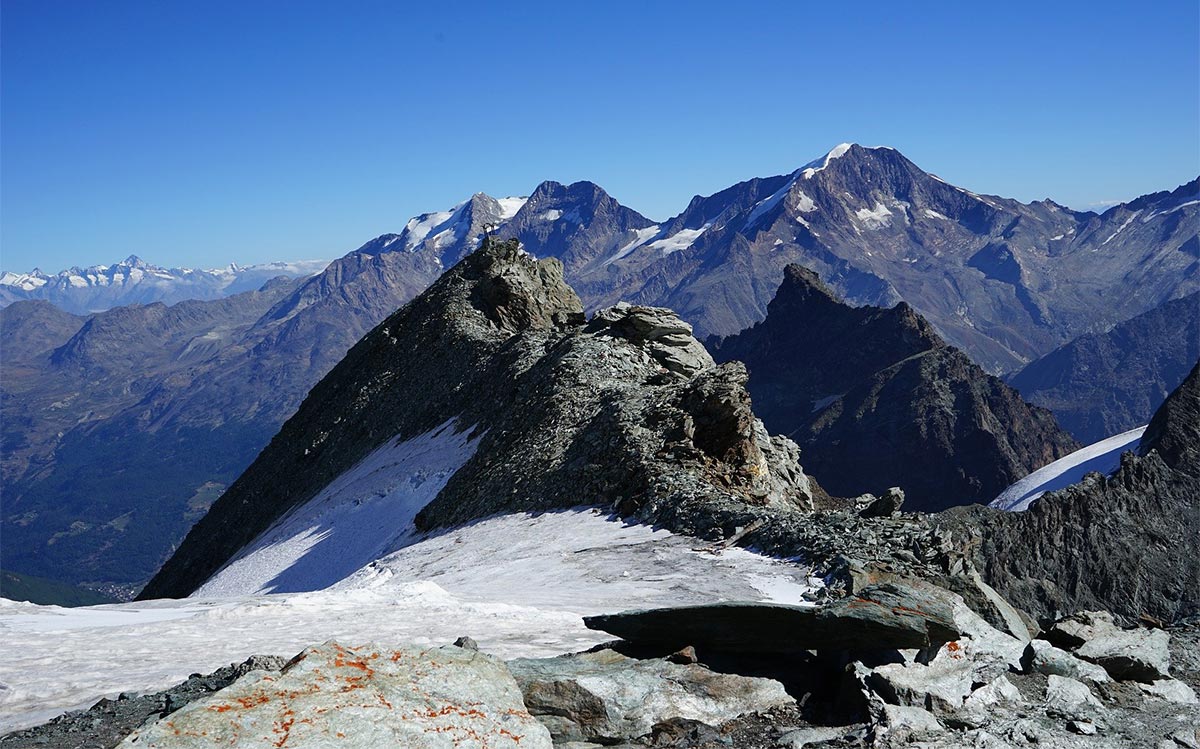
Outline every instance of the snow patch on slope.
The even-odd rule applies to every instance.
[[[1043,467],[1014,483],[988,505],[993,508],[1012,511],[1024,511],[1044,493],[1064,488],[1080,481],[1087,473],[1095,471],[1110,475],[1119,467],[1121,453],[1137,449],[1146,427],[1142,426],[1108,438],[1087,446]]]
[[[19,729],[122,691],[147,692],[173,685],[195,672],[207,672],[257,653],[293,655],[308,645],[335,638],[350,645],[373,641],[426,646],[446,644],[467,633],[485,650],[502,658],[545,657],[588,648],[612,637],[583,627],[581,616],[630,609],[736,600],[807,604],[823,585],[795,560],[770,559],[739,548],[709,551],[695,549],[704,542],[627,522],[587,508],[552,513],[497,516],[434,535],[383,558],[328,589],[309,593],[151,601],[70,609],[0,600],[0,682],[9,687],[0,703],[0,732]]]
[[[711,221],[696,229],[683,229],[668,237],[654,241],[648,244],[648,248],[659,250],[665,255],[684,250],[688,248],[706,231],[712,226]]]
[[[481,435],[469,440],[470,429],[455,429],[456,420],[451,419],[429,432],[403,441],[399,436],[382,445],[328,485],[312,499],[281,518],[199,589],[196,596],[244,595],[277,592],[298,592],[322,589],[342,579],[367,564],[413,541],[415,530],[412,522],[418,512],[434,499],[457,470],[473,456]]]
[[[603,265],[607,265],[619,260],[627,256],[659,233],[660,225],[652,225],[652,226],[641,229],[635,231],[635,238],[624,246],[619,249],[616,253],[605,261]]]
[[[528,200],[528,197],[509,197],[505,198],[500,198],[496,199],[501,208],[500,217],[503,220],[508,220],[515,216],[518,211],[523,207]]]
[[[890,225],[892,213],[882,202],[877,201],[875,207],[871,209],[864,208],[856,211],[855,216],[869,229],[877,229]]]
[[[793,175],[783,186],[774,193],[767,197],[757,202],[746,221],[745,228],[748,229],[754,225],[761,217],[774,208],[788,193],[788,192],[795,183],[797,176]]]

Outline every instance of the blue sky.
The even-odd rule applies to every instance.
[[[340,256],[376,234],[399,230],[413,214],[447,207],[480,190],[496,196],[529,193],[542,179],[595,181],[622,202],[657,220],[679,212],[694,193],[708,194],[748,177],[789,172],[843,141],[895,146],[924,169],[969,189],[1030,200],[1046,197],[1082,209],[1180,185],[1200,173],[1200,12],[1197,1],[1140,3],[1077,2],[744,3],[443,3],[252,1],[170,2],[6,0],[0,10],[0,267],[13,271],[112,262],[133,253],[160,264],[198,266]]]

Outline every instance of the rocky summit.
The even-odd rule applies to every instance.
[[[708,341],[718,361],[740,360],[748,365],[755,408],[769,429],[788,435],[802,447],[805,466],[833,494],[851,497],[898,485],[905,494],[908,509],[932,511],[963,504],[987,502],[1020,477],[1072,451],[1078,445],[1057,426],[1050,412],[1024,402],[1014,390],[973,363],[964,353],[946,344],[927,321],[905,302],[892,308],[852,307],[839,301],[812,270],[791,264],[764,320],[734,336]]]
[[[474,453],[414,519],[420,530],[459,524],[500,512],[548,510],[586,504],[605,504],[652,521],[693,505],[772,508],[784,512],[809,508],[822,493],[797,462],[798,450],[789,439],[771,436],[751,410],[744,366],[733,362],[717,366],[684,322],[667,310],[618,304],[586,320],[580,300],[563,280],[561,262],[524,255],[516,242],[489,241],[370,333],[321,381],[264,452],[194,528],[177,552],[142,593],[142,597],[186,596],[282,515],[308,500],[374,450],[394,438],[421,435],[450,420],[478,440]]]

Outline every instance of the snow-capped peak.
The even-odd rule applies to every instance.
[[[855,143],[841,143],[833,148],[823,157],[807,164],[803,169],[802,173],[805,179],[809,179],[816,173],[826,168],[830,162],[846,154]]]

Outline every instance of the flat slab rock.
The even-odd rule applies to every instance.
[[[764,711],[794,702],[779,682],[769,679],[717,673],[697,664],[678,664],[658,659],[636,660],[610,650],[544,659],[517,659],[508,664],[523,691],[526,707],[550,728],[554,741],[589,741],[606,744],[649,734],[656,724],[675,719],[718,725],[747,713]]]
[[[773,603],[733,602],[624,612],[616,614],[585,617],[585,626],[613,634],[629,641],[673,649],[689,645],[729,653],[781,654],[826,649],[898,649],[925,648],[958,639],[961,633],[954,620],[953,605],[948,593],[944,598],[897,583],[885,583],[864,589],[858,594],[818,608]]]
[[[195,701],[168,717],[130,735],[120,746],[124,749],[151,747],[182,749],[219,746],[247,748],[286,746],[290,749],[318,749],[335,746],[446,748],[480,745],[495,749],[551,749],[550,733],[526,711],[519,688],[503,661],[479,652],[456,647],[387,649],[372,645],[351,648],[330,642],[304,650],[279,673],[252,672],[210,698]]]

